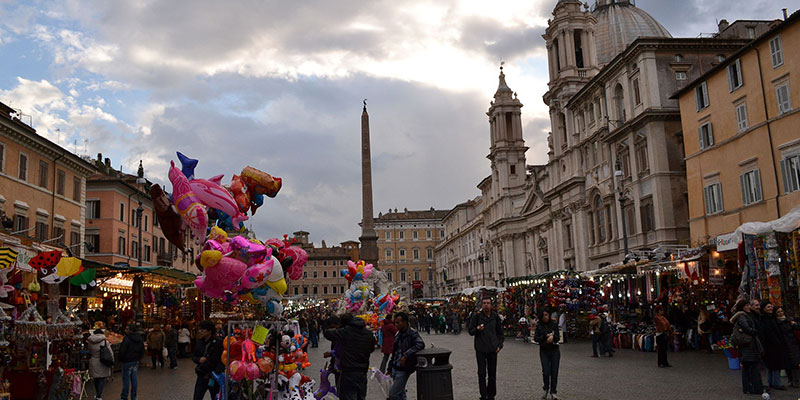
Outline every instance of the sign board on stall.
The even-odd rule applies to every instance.
[[[710,268],[709,271],[709,284],[714,285],[723,285],[724,279],[724,277],[723,272],[721,268]]]
[[[422,289],[423,287],[423,281],[421,280],[413,280],[412,283],[412,288],[417,289]]]
[[[721,252],[725,251],[736,250],[739,242],[739,236],[735,232],[729,234],[717,236],[714,241],[716,246],[716,251]]]

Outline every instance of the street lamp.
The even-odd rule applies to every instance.
[[[481,266],[481,285],[485,287],[485,278],[484,263],[486,260],[486,258],[484,254],[484,245],[481,241],[480,248],[480,254],[478,258],[479,262]]]
[[[142,244],[143,240],[142,233],[142,215],[144,211],[141,198],[141,187],[137,194],[138,206],[136,210],[138,230],[137,257],[138,255],[138,266],[141,267],[142,265]],[[137,185],[144,185],[146,181],[144,177],[144,170],[142,160],[140,161],[137,173],[137,177],[136,181]]]
[[[624,192],[623,179],[624,174],[622,170],[621,160],[618,154],[615,164],[615,176],[618,180],[618,200],[620,204],[620,210],[622,222],[623,241],[624,249],[623,263],[626,262],[629,252],[625,208],[625,204],[628,200]]]

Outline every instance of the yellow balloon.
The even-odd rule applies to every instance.
[[[203,268],[210,268],[216,265],[221,259],[223,255],[220,251],[214,250],[206,250],[201,253],[200,263]]]
[[[213,226],[208,236],[209,241],[210,240],[215,240],[221,243],[226,241],[228,240],[228,236],[226,232],[222,229],[217,226]]]
[[[277,294],[282,295],[287,291],[288,287],[285,278],[281,278],[280,280],[273,282],[267,281],[266,284],[268,286],[276,292]],[[279,264],[276,268],[280,268]]]

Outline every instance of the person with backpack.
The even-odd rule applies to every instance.
[[[94,383],[95,391],[95,400],[102,400],[102,396],[106,378],[110,377],[112,373],[112,368],[114,363],[113,354],[110,350],[110,346],[102,329],[102,322],[97,322],[93,333],[88,339],[88,349],[90,354],[89,367],[89,374]]]
[[[120,347],[119,357],[122,364],[122,390],[120,400],[127,400],[130,388],[131,400],[136,400],[138,384],[138,368],[140,360],[145,352],[144,339],[135,324],[130,324],[127,328],[126,334]]]
[[[406,400],[406,385],[410,375],[414,373],[417,364],[416,359],[416,353],[425,348],[425,344],[417,331],[409,326],[409,318],[408,314],[401,312],[397,312],[394,318],[394,324],[397,328],[392,349],[392,354],[388,369],[393,379],[393,383],[390,390],[389,395],[389,400]]]

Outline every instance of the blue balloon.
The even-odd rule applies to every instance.
[[[177,152],[177,156],[182,166],[181,170],[188,180],[194,180],[194,172],[195,168],[198,163],[198,160],[189,158],[180,152]]]

